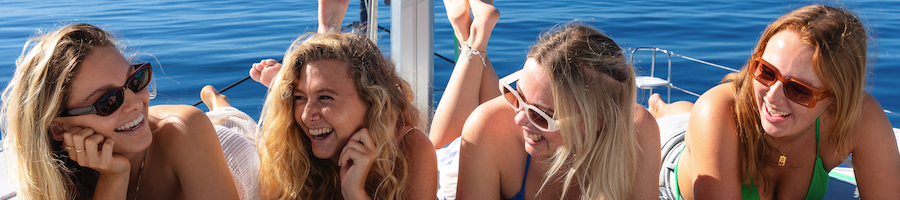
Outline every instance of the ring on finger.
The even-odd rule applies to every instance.
[[[68,150],[72,150],[75,148],[72,146],[65,146],[65,148],[64,146],[65,150],[70,151]]]
[[[80,153],[86,151],[83,149],[75,149],[73,150],[77,153]]]

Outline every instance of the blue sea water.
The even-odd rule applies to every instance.
[[[205,84],[222,88],[246,76],[251,63],[268,58],[280,59],[292,40],[302,34],[316,29],[316,1],[157,1],[13,1],[3,1],[0,7],[0,87],[6,87],[15,68],[15,59],[20,55],[25,42],[39,30],[51,30],[65,24],[81,22],[94,24],[117,33],[137,59],[153,63],[158,96],[151,104],[190,104],[199,101],[199,91]],[[735,68],[745,62],[759,35],[766,25],[785,12],[815,2],[845,7],[857,13],[866,23],[872,36],[870,48],[871,62],[867,91],[877,98],[885,109],[900,112],[900,78],[900,55],[895,51],[900,48],[900,14],[900,2],[867,0],[847,1],[773,1],[763,0],[741,1],[602,1],[584,0],[536,1],[496,0],[495,5],[503,14],[495,28],[487,51],[498,73],[503,76],[521,68],[528,50],[541,32],[556,24],[578,20],[600,28],[624,47],[658,47],[680,54]],[[714,85],[728,72],[676,59],[673,74],[675,85],[700,94]],[[251,80],[224,92],[236,107],[257,118],[264,99],[265,87]],[[441,1],[435,1],[435,52],[452,58],[454,52],[452,32]],[[435,56],[435,100],[439,99],[454,65]],[[390,6],[379,3],[379,25],[390,30]],[[844,188],[830,196],[840,199],[848,198],[853,188],[833,181],[832,187]],[[359,19],[357,10],[359,2],[353,0],[345,18],[344,25]],[[389,34],[381,31],[379,43],[385,52],[390,52]],[[695,97],[679,92],[673,92],[673,99],[694,101]],[[640,72],[646,74],[648,59],[637,59]],[[887,114],[896,128],[900,122],[900,115]],[[638,99],[643,102],[650,94],[645,90]]]

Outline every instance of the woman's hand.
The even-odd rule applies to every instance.
[[[267,87],[269,87],[272,80],[277,74],[281,69],[282,65],[273,59],[265,59],[258,63],[254,63],[251,68],[249,72],[252,79],[262,84]]]
[[[111,140],[107,140],[102,134],[96,134],[92,129],[88,128],[75,127],[63,133],[64,141],[63,149],[68,152],[70,159],[77,162],[80,166],[90,168],[100,172],[101,176],[116,176],[129,177],[130,173],[130,163],[124,156],[112,154],[115,141]]]
[[[342,150],[338,164],[340,166],[341,186],[341,192],[345,199],[369,199],[365,189],[365,184],[369,170],[376,157],[376,148],[374,142],[371,137],[366,128],[362,128],[351,137],[346,146]]]

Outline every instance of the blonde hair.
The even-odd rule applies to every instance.
[[[562,198],[573,183],[579,187],[582,199],[626,199],[629,195],[635,178],[639,151],[633,123],[633,113],[636,91],[633,68],[626,61],[621,49],[613,40],[593,27],[579,23],[569,23],[560,30],[546,34],[533,46],[528,57],[533,58],[550,73],[554,106],[554,115],[561,125],[560,131],[563,142],[552,157],[553,162],[543,183],[545,186],[551,179],[560,178],[564,183]]]
[[[835,103],[828,109],[828,113],[833,115],[836,120],[829,130],[835,132],[827,140],[837,146],[837,153],[842,154],[848,151],[848,136],[860,117],[864,95],[864,87],[866,76],[867,44],[868,35],[861,21],[851,12],[845,9],[822,5],[808,5],[790,12],[780,17],[767,27],[761,36],[753,53],[762,55],[770,38],[782,31],[795,31],[804,43],[812,46],[815,50],[812,60],[812,66],[817,76],[831,93]],[[736,100],[734,105],[735,121],[738,125],[739,147],[743,164],[742,174],[743,184],[749,184],[759,176],[764,180],[763,185],[767,185],[773,181],[772,177],[762,172],[774,164],[770,158],[774,153],[772,144],[763,138],[765,132],[762,127],[753,87],[754,79],[749,75],[749,61],[739,73],[726,76],[722,82],[733,81],[733,94]]]
[[[2,117],[3,131],[6,134],[4,148],[12,152],[7,155],[11,177],[18,196],[24,199],[91,199],[99,173],[89,168],[79,167],[77,163],[69,159],[61,147],[61,142],[52,140],[50,130],[52,122],[64,109],[71,90],[70,85],[82,60],[96,47],[117,47],[118,43],[112,35],[97,27],[82,22],[65,26],[55,31],[30,39],[23,48],[23,52],[16,61],[17,70],[2,94],[3,104],[0,113]],[[35,40],[37,44],[30,46]]]
[[[292,90],[298,83],[302,69],[309,63],[326,59],[334,59],[348,63],[350,76],[360,98],[368,107],[366,114],[366,126],[377,146],[376,160],[369,172],[366,191],[374,199],[403,199],[408,178],[408,165],[406,157],[400,148],[400,136],[408,130],[404,127],[417,127],[421,122],[418,113],[411,102],[413,97],[409,84],[398,76],[391,61],[383,56],[377,45],[365,38],[354,34],[333,32],[321,34],[308,34],[296,40],[285,56],[284,65],[270,88],[262,114],[262,122],[261,132],[264,138],[260,148],[261,167],[260,175],[261,193],[269,198],[276,199],[341,199],[339,174],[337,166],[329,161],[316,158],[312,155],[309,140],[294,119],[294,102],[292,96]]]

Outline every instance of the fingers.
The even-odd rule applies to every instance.
[[[364,158],[368,158],[367,162],[371,162],[375,155],[376,147],[373,140],[370,135],[366,128],[363,128],[352,135],[347,144],[342,150],[341,157],[338,164],[341,166],[349,165],[351,160],[355,163]]]
[[[366,128],[362,128],[353,135],[350,139],[351,142],[356,142],[360,143],[366,147],[364,148],[371,150],[375,150],[375,145],[369,133]]]

